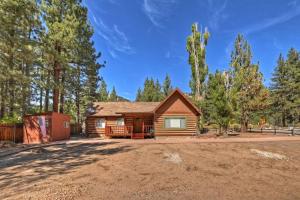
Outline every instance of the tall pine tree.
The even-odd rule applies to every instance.
[[[171,82],[170,76],[167,74],[163,83],[163,96],[166,97],[173,91],[173,88]]]
[[[263,77],[259,70],[258,64],[252,64],[252,55],[251,51],[250,46],[243,36],[239,34],[236,39],[234,46],[231,56],[231,87],[230,89],[231,101],[235,114],[235,118],[239,121],[241,125],[241,129],[243,132],[247,131],[248,124],[250,123],[252,113],[265,108],[267,106],[268,92],[264,86],[262,82]]]
[[[117,93],[114,86],[113,87],[113,88],[109,96],[109,101],[114,102],[118,101],[118,98]]]

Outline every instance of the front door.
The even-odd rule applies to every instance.
[[[134,127],[133,130],[134,128],[134,133],[142,133],[143,121],[141,118],[135,118],[134,121]]]

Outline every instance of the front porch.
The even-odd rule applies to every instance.
[[[105,128],[105,136],[110,137],[129,137],[132,139],[142,139],[152,137],[154,137],[154,133],[153,114],[145,113],[122,113],[122,116],[124,120],[124,124],[122,125],[106,125]]]
[[[129,137],[132,139],[143,139],[147,137],[152,137],[154,136],[154,132],[153,125],[144,125],[141,130],[142,131],[136,132],[134,131],[134,127],[132,126],[120,125],[118,126],[105,126],[105,136],[112,137]]]

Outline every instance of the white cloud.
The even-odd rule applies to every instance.
[[[115,52],[115,51],[109,49],[108,51],[112,58],[117,58],[117,56]]]
[[[219,26],[220,21],[226,18],[227,16],[225,12],[224,12],[227,6],[227,0],[225,0],[223,4],[217,5],[212,2],[214,1],[208,0],[208,7],[211,14],[210,20],[209,21],[209,25],[211,29],[217,30]]]
[[[276,17],[269,18],[251,26],[247,27],[241,32],[245,34],[245,35],[261,31],[262,30],[266,29],[275,25],[286,22],[300,15],[300,6],[297,6],[296,8],[280,15]]]
[[[131,54],[135,53],[134,49],[129,43],[129,41],[125,33],[121,31],[119,27],[115,24],[111,27],[110,27],[103,22],[100,18],[97,18],[91,11],[93,20],[96,26],[95,25],[95,30],[98,35],[104,39],[107,45],[109,53],[114,58],[118,57],[117,56],[117,52],[119,52],[127,54]]]
[[[175,0],[144,0],[143,5],[143,10],[146,16],[148,17],[152,24],[156,26],[161,28],[163,27],[163,23],[169,16],[173,7],[175,4],[176,3]]]

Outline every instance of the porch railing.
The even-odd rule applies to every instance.
[[[152,125],[144,125],[143,132],[144,133],[148,135],[152,135],[154,132],[154,128],[153,130],[154,126]]]
[[[132,130],[134,130],[133,126],[106,126],[105,129],[105,135],[113,137],[113,136],[120,137],[131,136],[131,138],[133,134],[141,134],[145,135],[152,136],[154,132],[154,126],[152,125],[144,125],[141,130],[141,132],[137,133],[133,133],[134,131]]]
[[[131,135],[133,131],[133,127],[131,126],[106,126],[105,129],[105,135],[110,136],[131,136]]]

